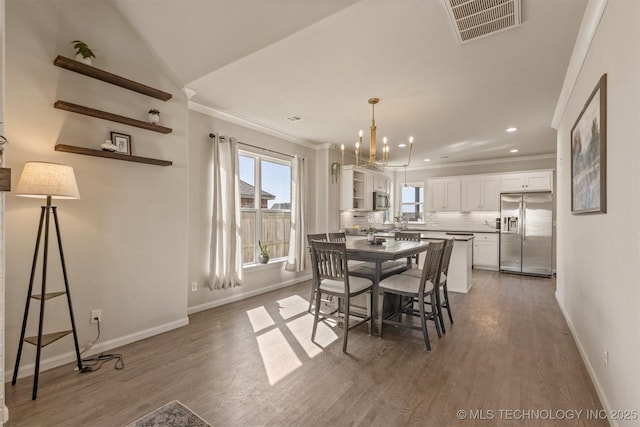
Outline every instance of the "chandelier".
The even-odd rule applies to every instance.
[[[383,171],[385,166],[394,167],[405,167],[409,166],[411,159],[413,141],[413,137],[409,137],[409,153],[407,162],[403,164],[393,165],[389,164],[388,161],[390,147],[386,137],[383,138],[383,142],[381,159],[377,159],[377,154],[376,133],[377,129],[375,123],[375,105],[379,103],[379,98],[371,98],[367,101],[372,107],[372,118],[370,130],[369,158],[368,162],[361,161],[360,156],[363,145],[363,131],[359,130],[359,138],[355,145],[355,152],[356,166],[362,166]],[[344,165],[344,153],[345,147],[343,143],[341,146],[342,158],[342,162]]]

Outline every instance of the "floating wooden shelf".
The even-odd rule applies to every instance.
[[[171,161],[160,160],[156,159],[136,156],[112,152],[104,151],[69,145],[58,144],[54,147],[56,151],[87,155],[91,156],[108,158],[113,159],[162,166],[168,166],[173,165]]]
[[[173,95],[159,90],[100,69],[63,56],[58,55],[54,61],[54,65],[63,68],[121,87],[164,101],[171,99]]]
[[[44,347],[58,340],[71,333],[73,330],[68,330],[66,331],[56,332],[42,335],[41,343],[41,347]],[[37,346],[38,336],[28,337],[24,338],[24,341],[33,345]]]
[[[149,130],[165,134],[171,133],[173,129],[138,120],[115,114],[71,103],[65,101],[57,100],[54,105],[55,108],[76,113],[94,117],[119,123]]]

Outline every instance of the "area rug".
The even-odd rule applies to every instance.
[[[210,427],[212,426],[201,418],[188,408],[178,401],[174,400],[127,425],[127,427]]]

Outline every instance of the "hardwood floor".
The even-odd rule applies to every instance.
[[[433,351],[426,353],[420,331],[385,327],[382,339],[367,335],[365,324],[350,331],[348,354],[342,354],[341,332],[319,327],[318,338],[323,347],[310,343],[312,317],[306,313],[309,282],[190,316],[189,326],[113,350],[124,355],[126,369],[114,371],[112,361],[93,373],[77,374],[72,364],[41,373],[38,400],[31,401],[31,377],[20,379],[15,387],[6,384],[6,403],[10,411],[9,426],[61,425],[68,426],[122,426],[172,400],[179,400],[214,426],[404,426],[502,426],[609,425],[605,420],[588,420],[585,413],[573,421],[541,420],[533,414],[523,420],[520,413],[499,410],[578,410],[603,409],[554,297],[555,286],[552,280],[473,270],[474,285],[469,294],[450,294],[455,324],[438,340],[433,324],[429,325]],[[458,411],[485,410],[473,419],[458,420]]]

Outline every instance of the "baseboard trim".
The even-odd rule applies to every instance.
[[[121,337],[106,341],[97,343],[89,350],[82,355],[84,357],[90,356],[128,344],[138,341],[188,325],[190,320],[186,317],[181,319],[151,328]],[[41,372],[76,361],[76,355],[74,350],[60,355],[40,360],[40,372]],[[35,362],[24,365],[22,363],[18,371],[18,378],[21,378],[33,375],[35,368]],[[10,366],[5,372],[5,383],[12,380],[14,366]],[[74,365],[73,369],[77,369]]]
[[[599,398],[603,405],[607,413],[611,413],[611,406],[597,377],[590,361],[586,356],[586,353],[576,332],[571,321],[570,320],[565,309],[558,296],[558,292],[556,290],[555,297],[557,302],[561,310],[563,316],[577,345],[579,352],[586,367],[590,377],[594,385]],[[619,424],[616,420],[608,419],[610,427],[619,427]]]
[[[276,284],[227,297],[188,308],[188,313],[189,315],[238,301],[265,293],[303,282],[312,279],[312,275],[308,275],[282,282]]]

